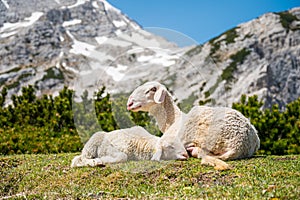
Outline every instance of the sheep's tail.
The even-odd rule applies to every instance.
[[[251,130],[249,131],[251,131],[254,138],[255,147],[254,148],[254,152],[252,153],[255,153],[260,147],[260,140],[258,134],[258,132],[255,127],[251,124]]]
[[[215,168],[213,169],[220,170],[225,170],[230,169],[230,166],[225,162],[219,159],[212,156],[206,155],[201,156],[202,159],[201,164],[206,165],[212,166]]]
[[[242,155],[238,158],[252,157],[255,153],[260,147],[260,140],[258,134],[258,132],[255,127],[251,124],[250,123],[250,128],[249,128],[247,137],[248,141],[245,141],[244,144],[244,150],[243,155]]]

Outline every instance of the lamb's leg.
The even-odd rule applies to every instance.
[[[202,148],[194,146],[193,144],[192,144],[187,147],[187,151],[188,151],[191,153],[192,157],[200,158],[202,159],[201,164],[205,165],[209,165],[214,167],[217,170],[225,170],[230,168],[230,166],[228,164],[221,160],[215,157],[207,155],[207,154]]]
[[[93,167],[100,166],[105,166],[105,162],[104,164],[100,158],[95,158],[93,159],[85,159],[85,166],[89,166]]]
[[[112,154],[112,156],[104,156],[100,158],[97,159],[100,159],[102,163],[106,164],[111,163],[116,163],[125,162],[129,159],[128,158],[127,154],[126,154],[122,152],[120,152]]]
[[[97,158],[93,159],[84,157],[85,156],[80,155],[75,157],[74,158],[72,161],[71,167],[77,167],[90,166],[94,167],[95,166],[104,166],[103,162]]]
[[[88,166],[92,167],[101,166],[105,166],[105,164],[112,163],[116,163],[123,162],[127,161],[127,156],[125,153],[119,152],[120,153],[115,153],[111,156],[105,156],[98,158],[84,158],[81,156],[79,156],[73,159],[71,166],[72,167],[79,167]],[[76,163],[75,161],[76,159]]]

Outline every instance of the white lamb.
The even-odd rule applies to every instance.
[[[71,163],[71,167],[92,166],[99,166],[111,163],[125,162],[130,160],[134,161],[139,160],[176,160],[174,159],[182,160],[187,159],[188,155],[184,146],[178,138],[171,136],[159,137],[152,135],[143,128],[138,126],[130,128],[117,130],[110,132],[97,132],[88,140],[83,149],[81,155],[75,156]]]
[[[147,82],[134,90],[128,100],[127,109],[135,112],[140,111],[144,111],[148,112],[155,117],[160,130],[165,134],[177,135],[182,141],[187,149],[193,157],[202,158],[202,164],[212,165],[217,169],[226,169],[230,166],[221,160],[230,160],[250,157],[259,149],[260,141],[256,130],[249,120],[239,112],[233,109],[224,107],[218,107],[196,106],[192,108],[188,114],[183,113],[175,104],[170,94],[167,90],[165,86],[157,82]]]

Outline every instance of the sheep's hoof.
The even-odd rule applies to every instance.
[[[232,168],[225,162],[217,158],[210,156],[204,156],[202,159],[201,163],[202,165],[206,165],[213,166],[215,170],[227,170]]]
[[[215,166],[214,167],[215,171],[216,170],[222,171],[231,169],[230,165],[229,165],[225,163],[226,164],[223,164],[219,165],[219,164]]]

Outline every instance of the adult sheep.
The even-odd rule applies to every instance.
[[[250,157],[259,149],[260,141],[255,128],[246,117],[239,112],[231,108],[221,107],[194,106],[187,114],[183,113],[175,104],[171,95],[167,90],[166,87],[158,82],[148,82],[134,89],[127,102],[127,109],[135,112],[140,111],[145,111],[150,113],[156,120],[161,131],[165,134],[170,134],[177,135],[182,141],[187,149],[193,157],[202,158],[202,164],[212,165],[217,169],[226,169],[230,166],[221,160],[230,160]]]
[[[143,128],[138,126],[130,128],[117,130],[110,132],[97,132],[88,140],[83,149],[81,155],[75,156],[71,163],[71,167],[92,166],[101,166],[110,163],[117,163],[132,160],[173,160],[177,159],[182,160],[187,159],[188,155],[185,148],[180,140],[170,135],[160,138],[156,136],[152,135]]]

